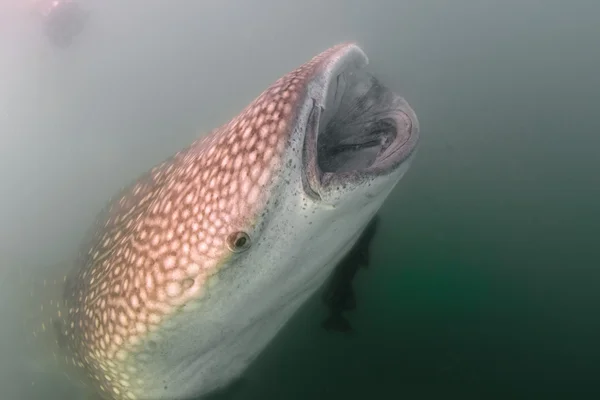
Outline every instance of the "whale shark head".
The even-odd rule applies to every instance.
[[[53,346],[53,353],[67,373],[105,399],[179,399],[202,395],[230,383],[249,365],[299,307],[323,283],[341,257],[345,255],[408,168],[419,139],[418,121],[409,104],[366,71],[367,57],[355,43],[345,43],[329,49],[275,82],[233,119],[154,168],[115,196],[99,215],[77,258],[65,273],[48,270],[56,275],[37,285],[31,295],[42,300],[43,321],[36,321],[34,334]]]

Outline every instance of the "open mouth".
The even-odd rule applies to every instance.
[[[318,198],[319,191],[334,182],[347,182],[367,179],[371,176],[391,174],[412,154],[418,141],[418,122],[414,112],[405,100],[384,86],[374,77],[361,69],[343,72],[330,79],[324,110],[315,105],[309,117],[307,133],[304,146],[305,188],[308,194]]]

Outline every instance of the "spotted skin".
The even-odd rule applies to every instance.
[[[353,44],[343,44],[329,49],[280,79],[242,111],[237,117],[151,170],[115,197],[99,215],[73,268],[65,275],[52,282],[62,288],[61,297],[47,301],[42,307],[54,308],[52,322],[39,325],[35,336],[53,335],[56,355],[79,380],[108,400],[143,399],[147,382],[139,372],[139,362],[152,363],[152,359],[144,358],[144,349],[157,348],[182,313],[191,313],[210,289],[212,277],[237,253],[245,250],[244,232],[254,229],[259,215],[269,200],[269,190],[277,182],[299,102],[308,89],[305,83],[324,62],[328,62]]]

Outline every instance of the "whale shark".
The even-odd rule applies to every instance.
[[[158,400],[193,399],[212,394],[238,379],[296,312],[327,281],[336,266],[347,256],[410,166],[419,144],[419,121],[409,103],[369,72],[367,54],[355,43],[343,43],[327,49],[293,71],[282,76],[229,121],[196,139],[193,143],[147,171],[116,194],[99,213],[72,260],[36,272],[36,281],[29,286],[26,325],[32,356],[48,355],[51,373],[72,385],[73,398],[116,400]]]

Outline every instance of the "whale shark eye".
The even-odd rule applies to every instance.
[[[250,247],[250,238],[247,233],[243,232],[236,232],[229,235],[227,239],[228,246],[232,252],[236,252],[237,253],[242,252],[246,250]]]

